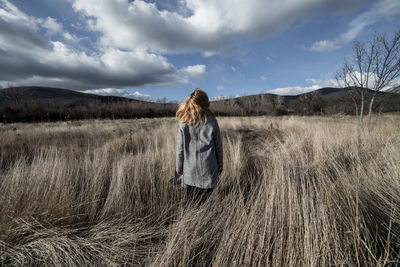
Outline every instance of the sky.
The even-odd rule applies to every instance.
[[[48,86],[104,95],[114,95],[153,101],[162,99],[170,101],[181,101],[196,88],[204,89],[211,99],[266,93],[292,95],[335,85],[334,73],[345,59],[352,56],[352,45],[355,40],[367,42],[375,31],[390,34],[400,28],[400,0],[394,0],[167,0],[0,0],[0,87],[19,86]]]

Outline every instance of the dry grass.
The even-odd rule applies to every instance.
[[[173,174],[175,163],[175,148],[177,124],[173,119],[105,120],[32,124],[7,124],[0,128],[0,265],[81,266],[93,265],[102,266],[136,265],[167,266],[243,266],[324,266],[328,265],[353,266],[380,266],[399,263],[400,245],[400,115],[385,115],[371,132],[361,131],[352,117],[219,118],[224,145],[225,168],[218,187],[203,205],[196,207],[186,201],[184,191],[169,184],[167,179]]]

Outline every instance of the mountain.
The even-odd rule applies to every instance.
[[[102,118],[128,118],[147,117],[170,116],[174,115],[177,105],[172,103],[156,103],[122,97],[112,96],[103,96],[92,94],[83,93],[67,89],[43,87],[11,87],[13,88],[0,89],[0,119],[4,122],[29,121],[47,121],[77,119]]]
[[[178,105],[171,103],[156,103],[114,96],[103,96],[88,94],[66,89],[41,87],[14,87],[0,90],[0,121],[6,122],[27,121],[45,121],[98,118],[128,118],[147,117],[174,116]],[[358,112],[354,100],[359,104],[358,90],[348,88],[344,89],[327,87],[304,94],[283,96],[266,93],[221,100],[210,102],[211,109],[219,116],[283,115],[292,114],[310,115],[315,114],[350,114],[354,115]],[[400,95],[394,91],[377,92],[374,104],[374,112],[400,112]],[[367,110],[370,98],[375,92],[365,89],[365,110]]]
[[[348,88],[343,89],[339,88],[326,87],[307,93],[296,95],[283,95],[283,96],[267,93],[220,100],[216,101],[211,104],[212,109],[221,115],[260,115],[264,114],[283,115],[292,113],[295,114],[333,114],[337,113],[354,114],[356,110],[354,99],[359,102],[359,98],[357,94],[359,90]],[[389,92],[378,92],[374,103],[374,111],[391,112],[395,112],[400,111],[400,95]],[[365,88],[365,108],[368,108],[367,105],[374,91]]]
[[[22,102],[29,103],[39,102],[44,103],[50,101],[55,104],[62,105],[62,106],[87,104],[93,102],[99,102],[106,103],[104,102],[125,101],[142,102],[142,101],[120,97],[114,96],[102,96],[98,95],[79,92],[71,90],[58,88],[40,87],[10,87],[12,88],[0,89],[0,105],[9,105],[9,104]]]

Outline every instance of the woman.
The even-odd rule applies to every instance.
[[[178,175],[183,175],[182,186],[187,188],[187,197],[197,202],[203,202],[209,196],[216,185],[223,168],[223,155],[222,142],[218,123],[213,112],[209,108],[209,98],[205,92],[198,88],[194,92],[189,95],[180,105],[176,115],[177,119],[180,121],[178,135],[176,153],[176,171]]]

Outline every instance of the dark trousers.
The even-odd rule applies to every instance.
[[[209,188],[205,189],[187,185],[186,190],[187,198],[189,201],[193,201],[195,203],[199,205],[205,202],[205,201],[211,194],[214,188]]]

